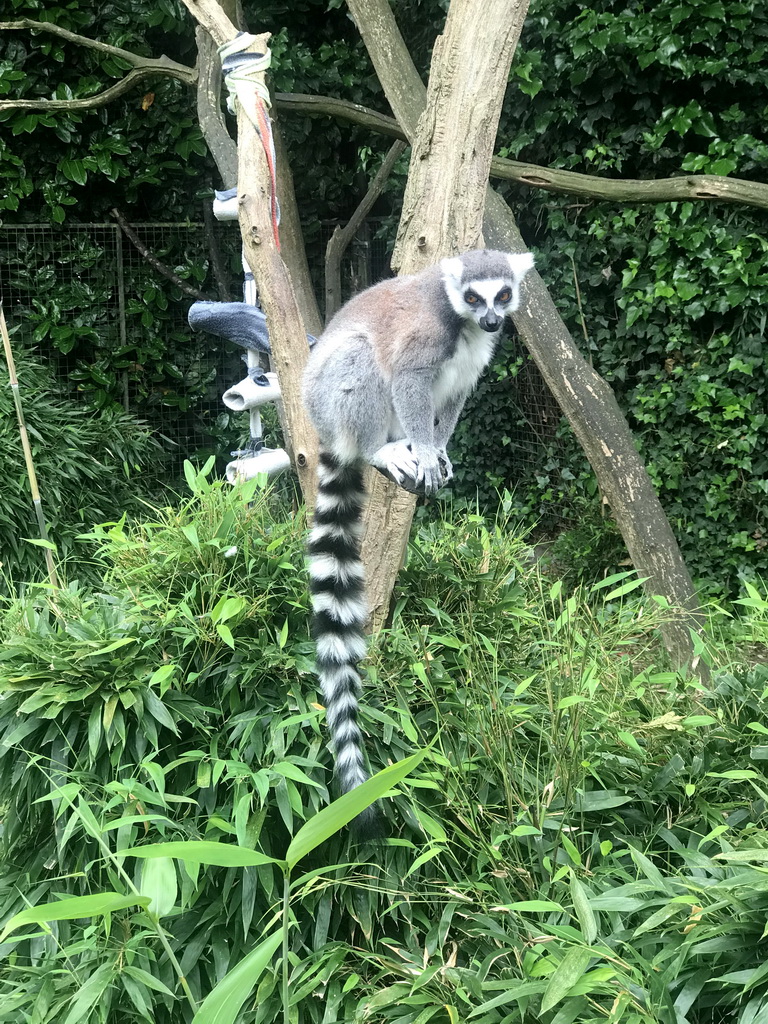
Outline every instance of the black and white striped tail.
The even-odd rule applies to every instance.
[[[356,665],[366,652],[364,627],[367,611],[365,603],[363,569],[360,554],[360,540],[365,493],[361,465],[344,465],[333,455],[321,451],[318,463],[318,488],[313,524],[308,543],[309,565],[317,671],[326,708],[327,721],[335,753],[337,777],[344,794],[369,778],[364,763],[364,744],[358,721],[358,704],[361,691],[361,680]],[[355,820],[356,829],[363,839],[379,833],[379,812],[372,806]]]

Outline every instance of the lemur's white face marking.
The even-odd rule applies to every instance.
[[[461,257],[442,260],[441,265],[446,292],[453,308],[463,319],[476,323],[485,332],[494,333],[500,330],[507,315],[518,309],[520,301],[519,290],[523,278],[533,265],[533,256],[529,253],[506,255],[509,266],[509,275],[491,278],[463,279],[465,267]]]

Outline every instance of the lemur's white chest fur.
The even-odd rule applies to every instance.
[[[436,411],[456,395],[466,395],[473,389],[479,377],[492,358],[500,332],[489,333],[481,329],[477,324],[470,322],[463,327],[454,354],[444,362],[435,380],[433,387],[433,398]]]

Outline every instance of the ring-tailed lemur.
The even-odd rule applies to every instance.
[[[419,273],[384,281],[355,296],[333,317],[310,355],[304,379],[304,400],[320,440],[318,493],[308,546],[318,674],[325,702],[341,790],[347,792],[367,779],[357,712],[361,681],[356,666],[365,653],[364,625],[367,617],[359,544],[364,501],[363,468],[367,462],[408,490],[430,495],[451,478],[452,468],[445,449],[466,399],[490,361],[507,315],[518,309],[520,284],[533,263],[533,256],[476,249]],[[357,823],[363,832],[374,824],[374,810]]]

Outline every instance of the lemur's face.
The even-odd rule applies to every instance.
[[[518,309],[520,304],[520,285],[525,275],[534,263],[530,253],[519,254],[481,253],[475,252],[464,256],[443,260],[441,266],[446,293],[454,310],[465,321],[475,322],[485,332],[494,333],[500,330],[506,317]]]
[[[485,332],[494,333],[502,327],[505,317],[516,308],[515,299],[520,300],[515,290],[513,280],[495,279],[473,280],[462,284],[462,296],[464,308],[463,315],[465,319],[475,321]]]

